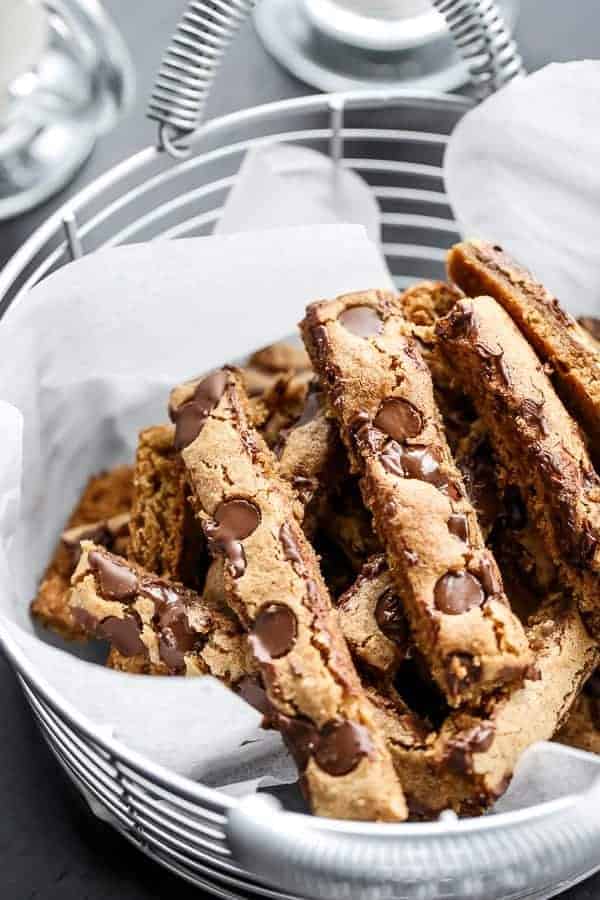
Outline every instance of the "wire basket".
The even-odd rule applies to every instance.
[[[96,814],[110,823],[143,852],[188,881],[221,898],[349,897],[482,900],[486,898],[547,897],[594,870],[600,863],[596,790],[581,798],[569,797],[526,810],[479,819],[426,824],[380,825],[330,821],[282,811],[262,796],[239,800],[168,771],[123,745],[107,730],[86,719],[53,690],[22,649],[11,625],[0,618],[0,639],[48,745]],[[0,314],[11,305],[27,302],[27,291],[47,274],[84,253],[119,244],[212,233],[247,150],[262,143],[285,141],[329,152],[338,165],[353,169],[366,179],[381,209],[382,250],[399,287],[416,279],[442,277],[445,251],[459,236],[445,193],[441,167],[447,138],[472,102],[462,97],[387,93],[317,96],[270,104],[209,122],[192,135],[190,157],[174,161],[153,146],[143,150],[93,182],[39,228],[0,273]]]

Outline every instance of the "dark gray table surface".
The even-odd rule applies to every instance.
[[[0,657],[0,897],[13,900],[106,900],[113,897],[140,900],[199,897],[201,893],[183,884],[136,852],[109,828],[91,817],[41,740],[7,663]],[[153,140],[154,130],[144,118],[144,106],[161,52],[176,23],[184,0],[106,0],[105,4],[118,23],[134,57],[138,75],[137,103],[120,128],[102,139],[89,160],[69,189],[51,202],[18,220],[0,224],[0,268],[37,225],[72,193],[118,161]],[[596,0],[578,0],[567,4],[560,0],[523,0],[517,35],[527,68],[532,70],[550,61],[598,56],[600,45],[600,8]],[[210,117],[270,100],[300,95],[311,91],[270,60],[249,24],[237,39],[221,71],[210,104]],[[600,896],[600,875],[563,895],[570,900],[594,900]]]

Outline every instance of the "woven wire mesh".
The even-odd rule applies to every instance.
[[[381,210],[381,248],[399,287],[417,279],[443,277],[445,251],[458,237],[443,183],[442,162],[448,135],[471,103],[463,98],[436,96],[405,97],[400,93],[337,97],[316,96],[278,103],[231,115],[203,126],[192,139],[193,156],[176,162],[151,147],[123,162],[85,189],[37,230],[0,274],[0,315],[12,304],[27,302],[27,292],[35,283],[79,254],[124,243],[212,234],[247,150],[266,142],[284,141],[332,153],[340,165],[357,171],[369,184]],[[185,879],[221,897],[285,897],[289,895],[268,888],[234,863],[223,830],[232,799],[163,770],[124,748],[111,735],[78,717],[53,692],[0,623],[0,637],[20,677],[25,695],[44,736],[61,765],[86,798],[94,812],[111,823],[136,846]]]

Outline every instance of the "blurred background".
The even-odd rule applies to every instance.
[[[77,191],[126,157],[156,140],[156,127],[145,118],[145,108],[162,55],[183,9],[183,0],[104,0],[102,6],[91,0],[40,3],[35,0],[0,0],[0,268],[47,216]],[[465,91],[464,76],[438,18],[425,0],[262,0],[254,19],[246,21],[225,59],[209,99],[206,115],[210,118],[272,100],[298,96],[317,90],[342,89],[370,84],[399,84],[443,90]],[[0,658],[0,766],[6,786],[0,823],[1,895],[10,898],[132,898],[199,897],[199,892],[188,889],[139,855],[108,828],[92,818],[70,788],[38,734],[11,672]],[[502,5],[508,21],[515,23],[515,33],[526,69],[531,72],[547,62],[598,56],[600,9],[597,0],[579,0],[568,5],[561,0],[511,0]],[[600,880],[569,891],[570,900],[591,900],[600,896]]]

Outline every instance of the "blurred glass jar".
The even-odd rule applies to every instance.
[[[6,219],[28,210],[61,189],[73,176],[91,151],[98,135],[112,126],[124,109],[129,106],[133,93],[133,72],[128,53],[118,33],[96,0],[0,0],[0,219]]]

